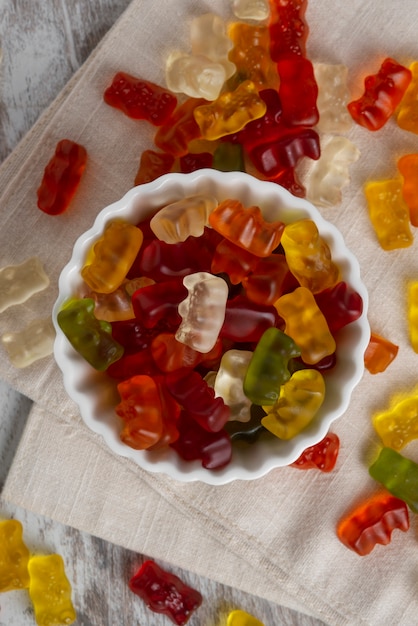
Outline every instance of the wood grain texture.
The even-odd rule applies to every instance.
[[[128,0],[6,0],[0,0],[0,44],[3,54],[0,70],[0,162],[8,155],[58,93],[127,6]],[[7,504],[0,499],[0,519],[18,518],[24,526],[24,538],[32,553],[60,553],[64,558],[67,574],[73,586],[73,599],[78,615],[76,624],[80,626],[168,626],[169,620],[148,610],[142,601],[129,591],[127,582],[146,557],[129,551],[78,530],[73,529]],[[204,600],[202,606],[189,621],[190,626],[224,626],[228,612],[235,608],[244,609],[258,618],[267,626],[321,626],[320,621],[180,569],[165,563],[160,563],[202,593]],[[0,381],[0,491],[3,484],[30,410],[31,402]],[[0,626],[27,626],[35,624],[31,604],[26,590],[0,595]]]

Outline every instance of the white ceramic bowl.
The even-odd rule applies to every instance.
[[[174,479],[187,482],[197,480],[214,485],[224,484],[236,479],[247,480],[261,477],[274,468],[288,465],[297,459],[304,449],[317,443],[325,437],[333,421],[342,415],[347,409],[353,389],[360,380],[364,371],[364,352],[369,341],[370,329],[367,319],[368,294],[361,280],[358,262],[347,248],[339,231],[324,219],[315,207],[307,201],[293,196],[288,191],[274,183],[262,181],[241,172],[222,172],[206,169],[187,174],[168,174],[150,183],[134,187],[120,200],[103,209],[97,217],[92,227],[76,241],[71,259],[62,271],[59,281],[59,295],[53,310],[53,319],[57,334],[54,349],[55,360],[62,371],[66,391],[77,404],[84,421],[89,428],[101,435],[114,453],[131,459],[144,469],[153,472],[163,472]],[[363,316],[340,331],[337,349],[337,365],[326,373],[326,396],[320,411],[311,424],[296,437],[287,441],[271,438],[261,439],[253,444],[242,443],[234,447],[232,462],[223,469],[212,471],[202,468],[200,462],[185,462],[171,449],[163,451],[137,451],[122,443],[119,437],[122,422],[116,415],[114,409],[119,400],[114,382],[105,375],[94,370],[72,347],[57,324],[57,314],[64,301],[81,290],[83,283],[80,272],[91,245],[103,234],[105,226],[115,218],[122,218],[135,224],[152,214],[163,205],[197,193],[215,195],[219,201],[228,198],[238,199],[246,206],[258,205],[268,221],[281,220],[286,223],[302,218],[314,219],[320,233],[330,247],[333,259],[340,267],[343,279],[361,295],[364,305]]]

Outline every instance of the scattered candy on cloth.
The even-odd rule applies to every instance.
[[[368,472],[382,445],[372,423],[372,414],[386,411],[394,394],[414,391],[418,359],[410,344],[407,305],[407,282],[418,278],[417,235],[411,227],[412,240],[408,248],[382,249],[369,217],[364,188],[365,182],[396,179],[398,158],[418,151],[418,136],[400,127],[393,116],[379,131],[371,132],[355,123],[343,134],[361,153],[350,165],[350,183],[344,186],[340,205],[320,208],[324,217],[340,229],[349,248],[357,255],[369,296],[369,321],[374,332],[399,347],[398,354],[384,371],[374,375],[366,371],[344,416],[332,425],[340,441],[339,457],[332,472],[299,471],[294,467],[278,469],[250,483],[234,482],[221,487],[176,483],[166,476],[144,472],[132,462],[112,454],[101,439],[85,427],[74,404],[66,397],[61,374],[50,355],[21,370],[13,367],[1,346],[0,377],[36,401],[2,494],[9,501],[152,557],[157,558],[316,616],[331,625],[389,626],[395,623],[407,626],[416,622],[416,518],[411,511],[409,532],[394,531],[389,546],[378,545],[364,558],[343,546],[336,534],[337,523],[358,504],[381,487]],[[172,50],[183,50],[189,35],[189,20],[209,10],[233,21],[231,4],[220,0],[167,3],[163,20],[157,5],[150,0],[134,0],[126,12],[0,169],[0,268],[18,264],[38,256],[51,284],[22,303],[0,314],[0,334],[20,332],[35,319],[43,318],[56,299],[59,272],[69,259],[75,239],[90,227],[100,209],[121,197],[133,184],[143,151],[152,149],[155,129],[150,123],[123,115],[105,103],[102,95],[118,71],[165,86],[164,60]],[[374,75],[386,57],[408,67],[418,58],[416,0],[405,0],[400,11],[398,1],[357,0],[336,6],[334,0],[309,0],[305,17],[310,30],[306,42],[307,57],[314,63],[347,65],[351,101],[362,97],[365,76]],[[64,137],[86,147],[89,157],[72,205],[61,215],[50,216],[38,210],[36,192],[57,142]],[[416,441],[402,449],[402,457],[418,461]],[[162,125],[157,132],[163,143],[167,130]],[[311,67],[300,68],[311,81]],[[178,145],[178,155],[184,154],[184,146]],[[294,77],[286,77],[289,88]]]

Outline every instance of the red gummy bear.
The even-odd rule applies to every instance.
[[[186,624],[192,613],[202,604],[202,596],[198,591],[188,586],[175,575],[164,570],[151,560],[147,560],[142,565],[134,576],[129,580],[129,589],[144,600],[146,604],[152,611],[168,616],[173,622],[179,626]]]
[[[306,449],[295,462],[291,464],[291,467],[295,467],[299,469],[318,469],[323,472],[330,472],[335,466],[339,451],[339,446],[340,444],[338,436],[333,433],[329,433],[326,437],[317,444]]]

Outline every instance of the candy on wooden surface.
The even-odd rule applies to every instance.
[[[226,79],[226,74],[224,66],[220,63],[215,62],[204,56],[194,54],[190,55],[177,51],[173,51],[169,55],[166,61],[165,76],[167,86],[172,92],[181,93],[193,98],[203,98],[209,101],[215,100],[219,95]]]
[[[68,207],[77,190],[86,166],[87,158],[87,153],[84,147],[70,140],[65,139],[58,142],[53,156],[46,167],[39,187],[37,191],[37,207],[49,215],[57,215],[63,213]]]
[[[397,62],[396,60],[387,57],[382,63],[377,73],[366,77],[364,81],[364,93],[359,99],[349,102],[347,106],[349,112],[355,122],[360,125],[371,131],[376,131],[383,127],[393,114],[400,103],[411,81],[412,75],[411,71]]]
[[[400,499],[386,492],[380,492],[368,498],[357,506],[338,523],[337,530],[337,536],[343,544],[361,556],[369,554],[377,544],[386,545],[390,543],[393,529],[398,529],[406,532],[409,528],[409,516],[406,504]]]
[[[184,277],[183,282],[188,291],[188,295],[177,307],[182,320],[176,334],[177,340],[188,345],[199,352],[207,353],[214,347],[225,318],[225,311],[228,294],[228,287],[224,279],[205,272],[197,272]]]
[[[418,438],[418,395],[413,394],[398,401],[392,406],[388,410],[376,413],[372,419],[372,423],[384,446],[394,449],[398,451],[410,442]]]
[[[24,368],[41,359],[52,354],[56,333],[50,317],[43,319],[35,319],[20,331],[3,333],[1,341],[8,354],[10,360],[13,365],[18,368]]]
[[[199,194],[184,198],[161,208],[155,213],[150,222],[150,227],[158,239],[170,244],[185,241],[189,236],[200,237],[204,232],[204,228],[208,225],[209,215],[218,204],[217,200],[214,196]]]
[[[329,207],[334,206],[340,203],[342,199],[342,189],[348,185],[350,181],[350,174],[349,169],[350,165],[357,161],[360,156],[360,151],[348,138],[341,136],[334,136],[329,141],[321,143],[321,154],[319,158],[310,168],[308,179],[305,183],[307,190],[307,197],[311,202],[317,206]]]
[[[369,217],[379,243],[382,248],[387,251],[411,246],[413,242],[413,237],[410,226],[409,210],[403,198],[402,191],[402,182],[398,179],[386,179],[388,180],[373,181],[367,182],[364,189],[368,207]]]
[[[244,392],[243,387],[243,383],[253,351],[232,349],[225,352],[222,357],[214,383],[215,394],[223,398],[224,402],[229,406],[231,411],[230,420],[237,420],[243,422],[249,421],[251,417],[251,402]]]
[[[398,353],[399,347],[387,339],[373,332],[371,332],[370,340],[365,352],[364,357],[365,367],[371,374],[375,374],[384,372],[390,364],[396,357]]]
[[[381,484],[393,495],[406,503],[413,512],[418,513],[418,464],[402,455],[393,448],[383,447],[380,452],[379,456],[369,468],[369,472],[372,478]]]
[[[232,611],[228,614],[226,626],[264,626],[264,624],[259,620],[245,611],[236,609]]]
[[[48,555],[37,555],[30,558],[28,566],[30,577],[29,594],[33,604],[36,622],[40,626],[49,626],[68,625],[74,623],[77,617],[71,598],[72,592],[71,586],[66,574],[63,559],[58,553]]]
[[[107,87],[104,93],[104,101],[109,105],[120,110],[130,118],[138,120],[145,120],[156,126],[160,126],[165,123],[173,112],[177,104],[177,98],[166,89],[149,81],[131,75],[124,72],[118,72],[114,77],[111,84]]]
[[[317,127],[321,132],[328,133],[344,133],[349,131],[352,125],[352,119],[348,112],[347,107],[350,97],[350,93],[348,87],[348,67],[341,64],[313,63],[314,73],[318,88],[317,106],[319,114],[319,119]]]
[[[0,520],[0,593],[29,587],[29,581],[28,564],[30,553],[23,540],[23,529],[22,524],[17,520],[11,519],[9,520]]]
[[[230,134],[235,133],[243,128],[250,121],[262,117],[266,110],[266,106],[264,102],[260,97],[257,89],[252,81],[247,80],[237,86],[234,91],[222,93],[217,100],[207,104],[200,105],[194,109],[194,117],[203,137],[210,140],[215,140]]]
[[[123,282],[138,253],[143,241],[143,235],[141,230],[135,226],[123,220],[113,220],[106,226],[103,234],[92,247],[86,262],[81,271],[82,278],[93,291],[101,293],[110,293],[116,290]]]
[[[170,618],[173,622],[179,626],[185,625],[193,613],[202,604],[202,598],[201,594],[184,583],[178,577],[162,568],[153,561],[147,559],[138,570],[129,580],[129,588],[144,601],[148,608],[157,613],[163,614]]]
[[[409,215],[410,221],[413,226],[418,226],[418,154],[407,154],[398,159],[397,163],[397,167],[402,177],[402,196],[409,209]]]
[[[279,397],[273,405],[262,406],[267,414],[261,421],[262,425],[280,439],[288,440],[300,433],[313,419],[322,405],[325,395],[325,382],[321,373],[313,369],[302,369],[293,373],[289,380],[282,385]]]
[[[418,134],[418,62],[414,61],[409,68],[412,76],[411,81],[399,105],[397,117],[397,122],[400,128]]]
[[[48,287],[50,281],[43,268],[43,265],[38,257],[31,257],[20,264],[7,266],[0,269],[0,314],[11,306],[23,303],[33,295]]]

